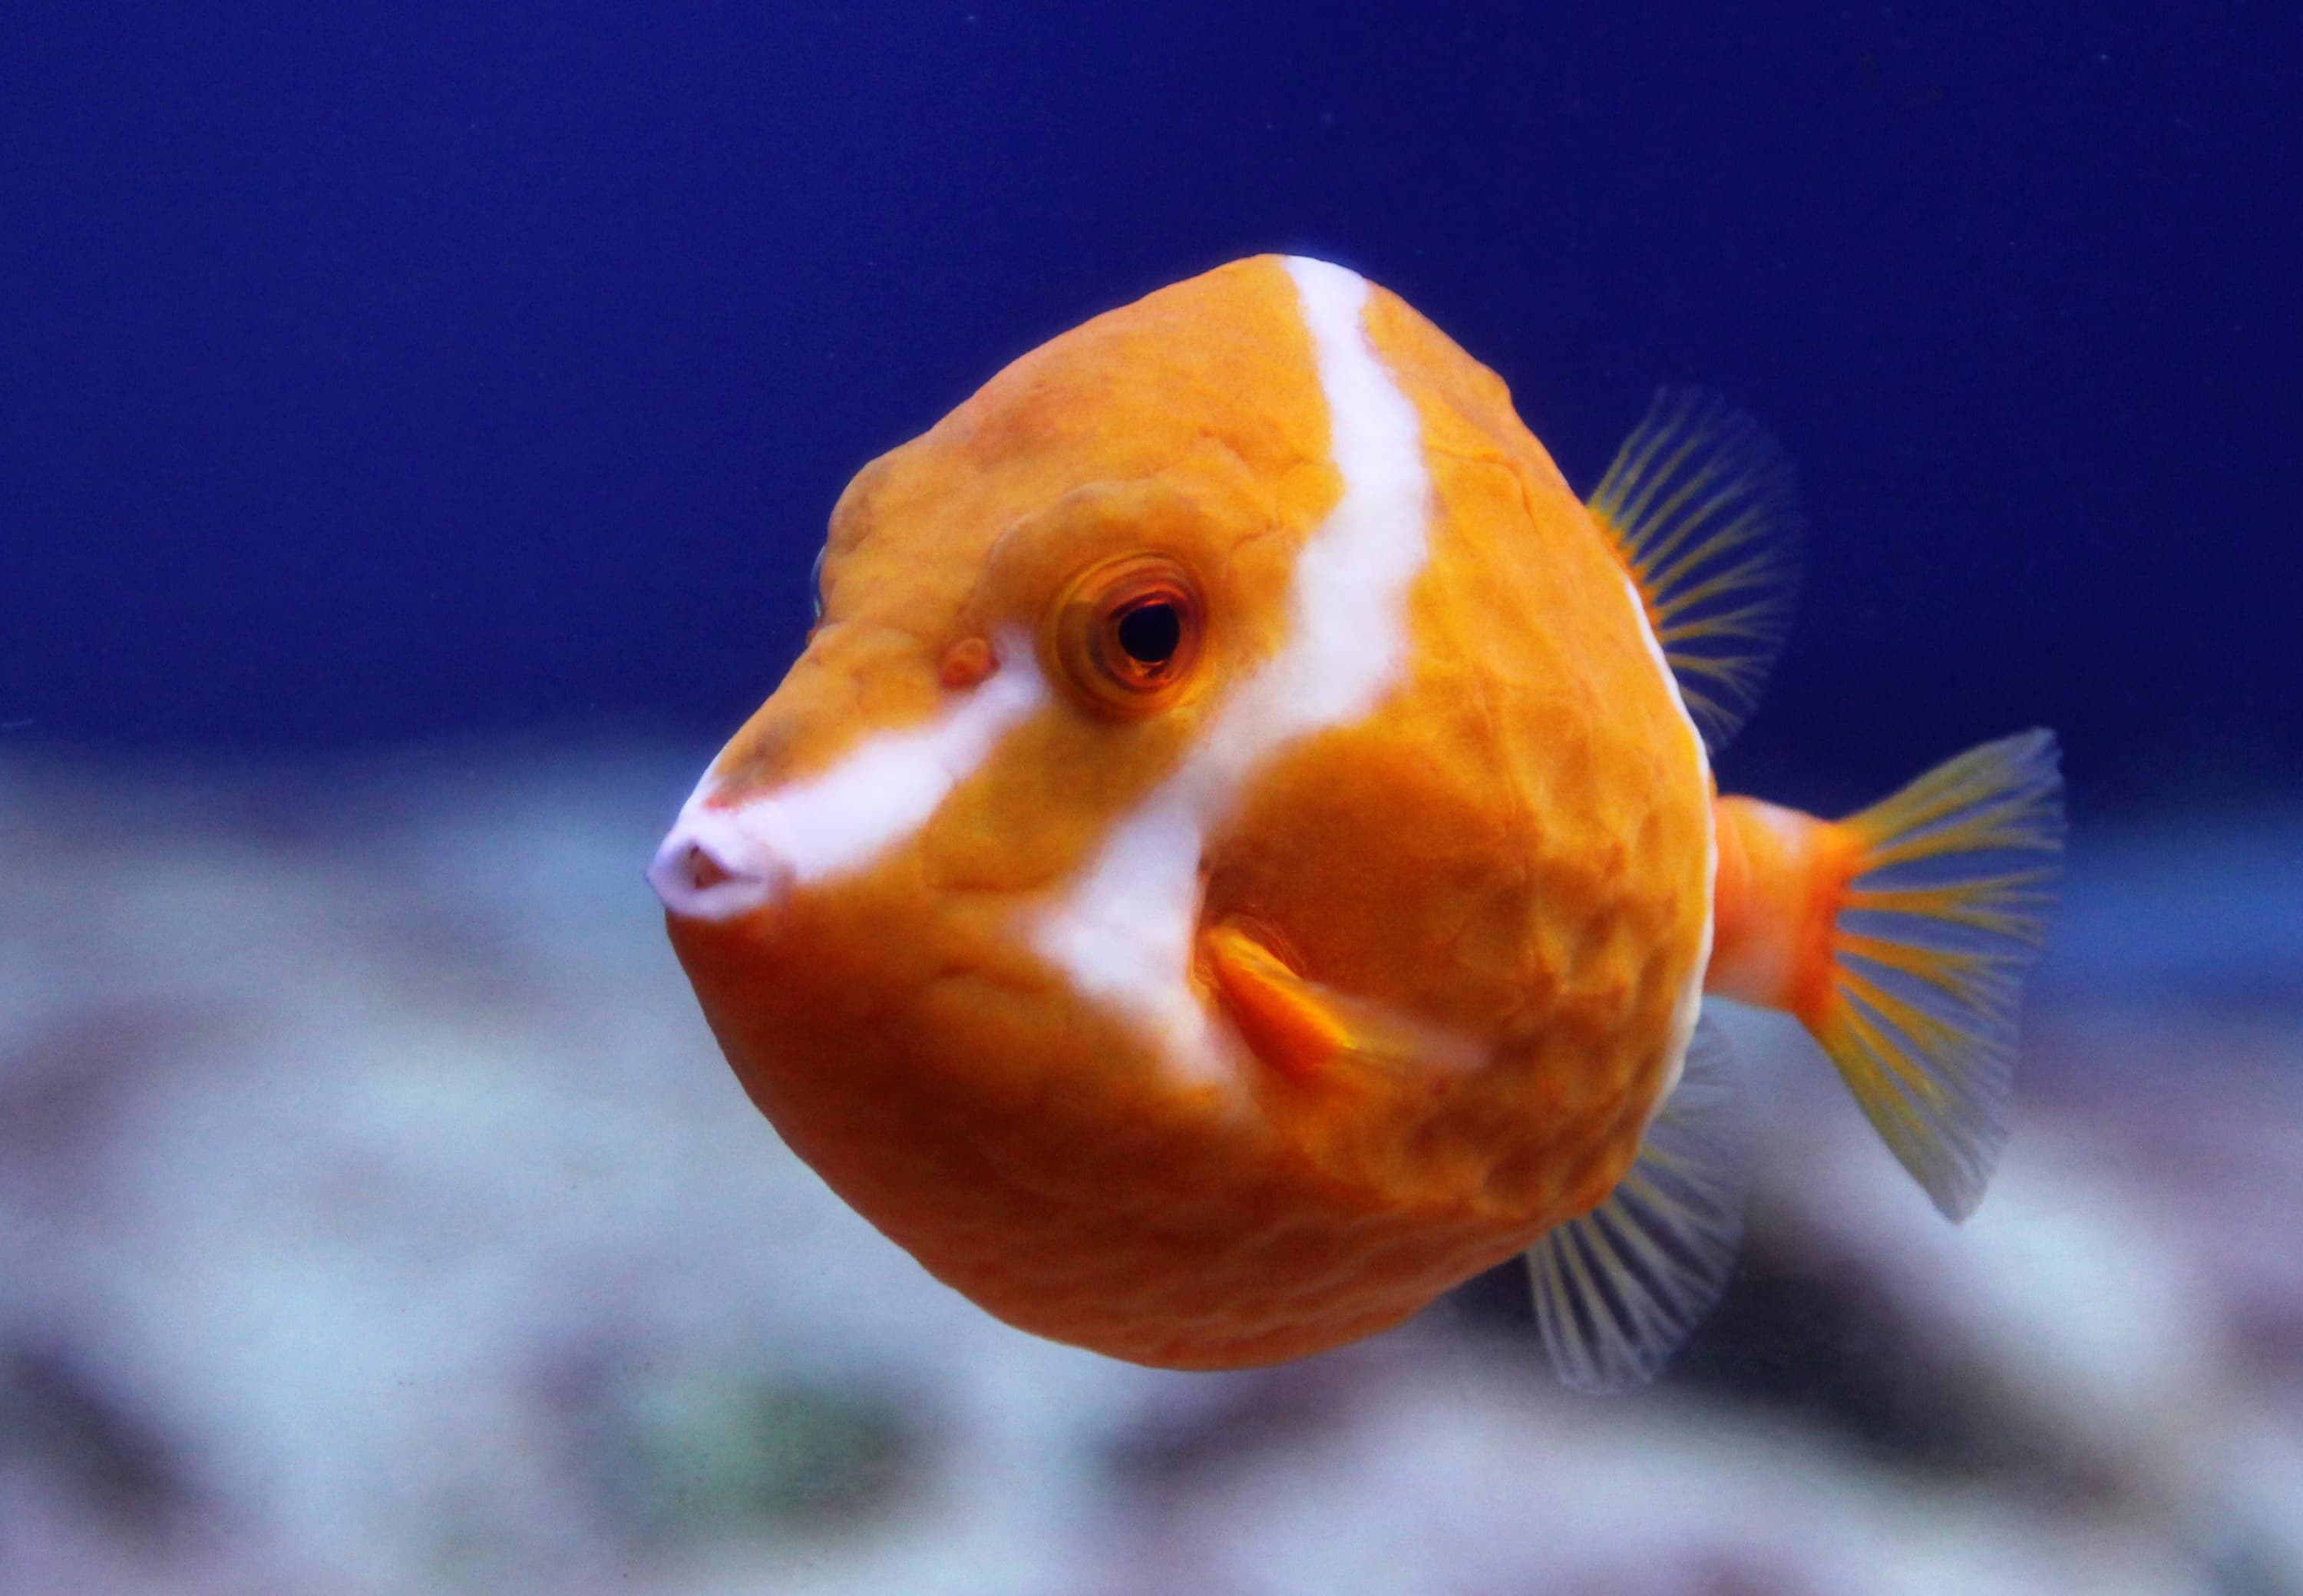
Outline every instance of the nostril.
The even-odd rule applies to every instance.
[[[667,910],[685,917],[707,920],[730,919],[747,913],[780,896],[790,873],[777,855],[738,830],[723,816],[706,812],[683,819],[659,849],[645,874]]]
[[[735,879],[735,874],[729,869],[703,845],[691,842],[679,856],[674,867],[688,888],[699,892]]]

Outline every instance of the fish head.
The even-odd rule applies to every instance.
[[[1250,261],[1181,284],[1067,333],[1010,366],[928,433],[865,467],[836,506],[821,568],[821,613],[799,660],[712,764],[649,867],[676,950],[735,1071],[788,1139],[873,1217],[884,1219],[849,1135],[856,1115],[926,1121],[1066,1091],[1068,1079],[1154,1070],[1158,1045],[1141,1021],[1087,992],[1042,934],[1050,908],[1109,845],[1116,825],[1183,768],[1232,688],[1281,646],[1293,553],[1337,494],[1314,367],[1284,272]]]
[[[756,1105],[834,1190],[940,1277],[1013,1324],[1140,1361],[1202,1368],[1273,1359],[1371,1333],[1597,1200],[1625,1167],[1665,1074],[1675,1003],[1708,933],[1708,798],[1700,756],[1620,562],[1489,376],[1399,301],[1339,267],[1262,258],[1217,269],[1089,322],[1017,360],[926,434],[866,467],[839,502],[821,565],[821,617],[787,678],[714,760],[650,866],[675,948],[722,1051]]]

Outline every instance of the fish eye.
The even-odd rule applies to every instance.
[[[1113,627],[1115,638],[1128,658],[1141,667],[1155,668],[1164,666],[1175,654],[1182,641],[1182,624],[1175,604],[1164,597],[1155,597],[1137,604],[1118,615]]]
[[[1055,612],[1054,660],[1063,678],[1092,706],[1124,714],[1147,714],[1176,702],[1191,685],[1204,629],[1203,606],[1196,582],[1181,562],[1162,554],[1136,554],[1099,563],[1077,578]]]

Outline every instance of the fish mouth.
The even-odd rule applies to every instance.
[[[712,922],[730,921],[782,901],[792,889],[794,873],[791,864],[762,839],[745,830],[732,815],[701,805],[691,805],[663,840],[645,874],[669,915],[685,919]]]

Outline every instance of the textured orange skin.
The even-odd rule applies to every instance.
[[[1208,1369],[1278,1361],[1379,1331],[1602,1198],[1628,1164],[1668,1068],[1673,1007],[1698,967],[1708,913],[1710,798],[1699,749],[1642,636],[1618,559],[1490,375],[1393,296],[1372,291],[1366,321],[1376,348],[1421,415],[1433,487],[1430,562],[1410,592],[1411,663],[1370,717],[1291,745],[1263,767],[1205,846],[1203,926],[1240,925],[1308,980],[1479,1043],[1484,1066],[1379,1067],[1348,1051],[1309,1073],[1250,1056],[1239,1078],[1186,1080],[1118,1015],[1084,1001],[1029,947],[1028,928],[1134,805],[1174,767],[1229,685],[1282,646],[1293,557],[1339,494],[1312,354],[1284,266],[1270,257],[1230,265],[1094,320],[1018,360],[927,434],[865,469],[833,514],[823,621],[783,685],[730,744],[715,769],[733,800],[826,766],[863,737],[934,713],[941,661],[966,638],[1037,634],[1072,575],[1098,558],[1149,547],[1182,559],[1203,584],[1210,621],[1196,683],[1176,705],[1139,720],[1094,713],[1067,695],[1010,736],[918,834],[859,873],[733,923],[671,920],[671,935],[716,1035],[754,1101],[827,1183],[937,1275],[1016,1326],[1145,1364]],[[1222,1002],[1204,952],[1196,978],[1204,1002]]]

